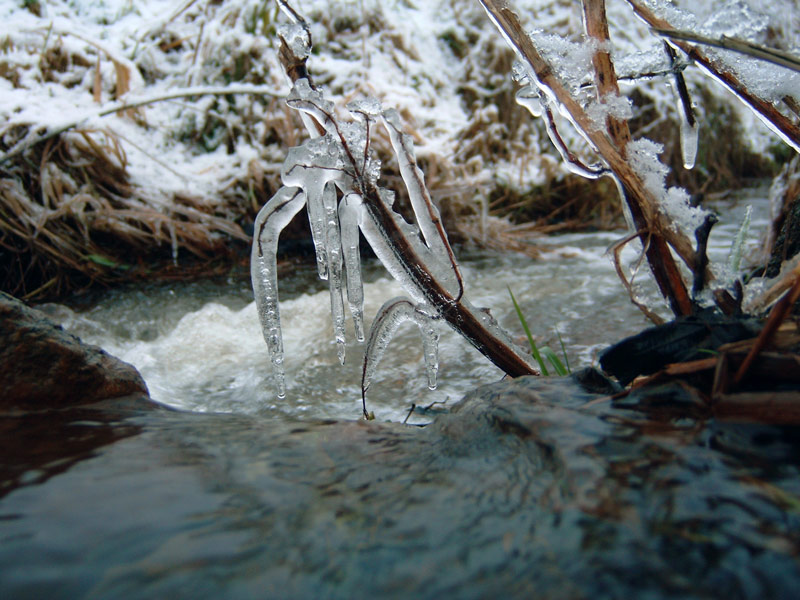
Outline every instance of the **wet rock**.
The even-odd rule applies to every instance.
[[[0,388],[3,392],[0,398],[0,408],[62,408],[68,406],[88,404],[102,400],[135,394],[147,395],[147,388],[143,379],[134,367],[108,354],[98,347],[85,344],[78,338],[64,331],[44,316],[41,312],[31,308],[9,295],[0,292]]]
[[[694,315],[679,318],[668,323],[647,329],[636,335],[625,339],[609,347],[600,354],[600,364],[606,372],[616,377],[624,386],[639,376],[653,374],[669,364],[707,358],[710,352],[725,344],[755,337],[760,332],[762,324],[755,318],[740,316],[725,316],[712,311],[704,311]]]

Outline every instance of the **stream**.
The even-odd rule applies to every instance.
[[[705,421],[688,416],[655,421],[628,405],[585,390],[570,379],[524,378],[477,390],[503,375],[452,331],[441,329],[439,387],[428,391],[418,332],[410,324],[393,339],[367,397],[376,421],[360,421],[361,345],[349,341],[347,365],[339,366],[330,322],[328,293],[310,265],[295,266],[279,280],[286,356],[287,398],[278,400],[271,385],[269,363],[248,283],[236,280],[131,287],[109,292],[90,306],[46,305],[40,308],[70,331],[138,367],[158,404],[145,408],[128,400],[46,414],[13,415],[0,420],[0,436],[7,460],[0,474],[0,598],[355,598],[359,597],[748,598],[785,598],[800,590],[800,451],[795,429]],[[617,231],[554,236],[541,242],[548,249],[540,260],[481,252],[459,252],[468,296],[524,341],[507,289],[512,288],[535,336],[560,354],[559,334],[573,370],[594,365],[600,349],[648,325],[620,285],[606,249],[621,237]],[[711,260],[725,260],[744,213],[744,203],[719,203],[726,219],[712,232]],[[375,265],[365,267],[365,314],[368,320],[385,300],[402,293]],[[748,249],[756,248],[766,222],[766,202],[748,197],[755,209]],[[681,389],[656,390],[659,400],[683,401]],[[655,290],[643,284],[640,295],[654,298]],[[623,255],[627,264],[637,261],[631,247]],[[409,414],[411,405],[435,408]]]
[[[318,280],[313,261],[291,264],[279,278],[280,306],[286,352],[287,398],[277,399],[271,380],[271,367],[255,309],[249,280],[208,281],[129,288],[111,291],[88,310],[75,311],[63,305],[46,305],[39,307],[69,331],[134,365],[146,380],[153,399],[180,410],[317,418],[354,419],[361,417],[361,377],[363,345],[356,342],[348,315],[348,355],[344,367],[338,362],[331,323],[327,283]],[[570,365],[576,368],[596,364],[596,354],[610,343],[638,332],[649,323],[628,298],[611,262],[609,248],[622,237],[618,231],[547,236],[536,243],[545,251],[537,261],[521,255],[470,251],[458,253],[467,296],[475,306],[490,308],[493,315],[524,346],[528,345],[507,289],[512,289],[539,347],[550,346],[563,360],[562,341]],[[435,391],[428,390],[420,337],[414,324],[406,324],[391,343],[369,391],[369,408],[379,420],[404,421],[412,404],[419,406],[456,401],[479,383],[491,383],[504,375],[446,325],[440,325],[439,384]],[[753,251],[767,222],[765,201],[717,203],[716,207],[725,219],[714,228],[709,244],[709,259],[725,263],[748,204],[756,205],[746,251]],[[375,259],[364,261],[366,326],[385,300],[405,294]],[[635,282],[640,295],[667,316],[668,310],[642,266]],[[625,265],[635,265],[640,254],[632,243],[622,252]],[[409,422],[428,422],[412,416]]]

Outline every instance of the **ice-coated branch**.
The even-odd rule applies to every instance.
[[[698,261],[692,243],[685,233],[673,227],[668,215],[658,209],[659,202],[640,175],[626,159],[624,148],[619,148],[605,130],[597,128],[591,118],[570,91],[559,79],[550,65],[528,35],[524,31],[517,15],[510,7],[508,0],[480,0],[491,20],[506,40],[527,65],[541,90],[559,104],[562,113],[569,115],[571,121],[605,161],[620,184],[624,200],[630,210],[636,229],[648,232],[652,239],[647,252],[648,263],[662,294],[669,302],[673,312],[677,315],[691,314],[693,306],[685,283],[667,245],[671,246],[691,270],[695,270]]]
[[[434,318],[424,312],[407,299],[402,297],[397,297],[388,301],[380,308],[370,329],[362,372],[362,403],[363,413],[366,419],[368,415],[366,404],[366,393],[370,386],[379,362],[383,356],[393,336],[402,324],[410,321],[416,324],[419,328],[423,343],[423,351],[429,389],[434,390],[437,384],[438,360],[438,345],[439,335],[434,324]]]
[[[353,192],[344,195],[339,205],[339,219],[341,231],[341,243],[346,275],[346,285],[348,302],[353,320],[357,341],[364,341],[364,326],[363,307],[364,299],[360,260],[359,223],[361,200],[359,195]]]
[[[653,28],[654,32],[674,40],[679,40],[698,43],[733,51],[760,59],[800,73],[800,57],[778,50],[761,46],[745,40],[741,40],[727,36],[723,36],[719,39],[711,38],[687,31]]]
[[[459,269],[442,224],[438,210],[433,203],[424,181],[424,176],[421,170],[417,166],[411,137],[401,131],[400,117],[396,110],[392,109],[383,112],[382,121],[389,134],[392,146],[398,158],[401,176],[408,191],[412,206],[426,244],[434,254],[445,254],[449,262],[458,285],[458,290],[455,301],[460,300],[463,294],[463,283]]]
[[[752,110],[791,147],[800,153],[800,127],[784,115],[771,103],[766,101],[752,93],[731,70],[713,60],[701,50],[694,45],[670,35],[671,43],[683,52],[706,73],[725,87],[735,95]],[[669,22],[659,17],[639,0],[627,0],[633,9],[636,15],[652,28],[664,34],[675,31]]]
[[[675,69],[673,75],[675,82],[675,92],[678,112],[681,116],[680,129],[680,144],[684,168],[693,169],[697,154],[699,129],[686,82],[682,72]],[[678,59],[677,54],[672,46],[664,41],[664,47],[670,61],[671,67],[675,65]]]
[[[332,106],[313,85],[305,65],[310,51],[310,32],[304,21],[287,3],[279,0],[280,7],[292,18],[293,25],[278,30],[281,37],[280,60],[294,87],[286,102],[301,113],[312,139],[290,150],[281,173],[284,186],[258,216],[254,243],[252,273],[262,324],[280,387],[282,385],[282,348],[277,303],[277,285],[274,279],[274,252],[284,217],[306,205],[317,251],[320,274],[330,279],[332,312],[339,355],[343,359],[344,340],[342,286],[344,264],[344,283],[358,338],[363,339],[363,295],[358,244],[360,230],[380,260],[413,300],[399,300],[381,312],[371,330],[364,366],[364,397],[380,353],[400,321],[411,318],[421,329],[430,387],[435,386],[438,365],[436,357],[438,334],[431,321],[443,319],[500,368],[511,376],[538,374],[523,350],[518,348],[487,311],[475,309],[463,296],[464,288],[457,263],[417,163],[410,137],[402,132],[399,116],[393,111],[383,111],[375,100],[360,101],[347,106],[360,123],[340,122]],[[410,224],[392,209],[394,194],[377,186],[379,162],[370,155],[370,123],[380,119],[389,133],[412,204],[416,222]],[[342,196],[337,206],[337,187]]]

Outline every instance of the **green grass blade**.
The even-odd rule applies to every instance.
[[[539,365],[542,375],[546,376],[550,375],[543,360],[537,348],[526,320],[512,292],[510,287],[507,287],[519,320],[528,339],[532,354]]]
[[[732,244],[729,256],[728,265],[735,276],[739,270],[745,241],[749,233],[750,224],[751,220],[752,206],[748,205],[742,223]]]
[[[553,367],[556,374],[560,376],[564,376],[568,375],[568,371],[556,354],[551,348],[546,346],[541,348],[540,352],[550,363]]]
[[[566,367],[567,375],[572,373],[565,347],[563,340],[557,328],[554,329],[557,335]]]

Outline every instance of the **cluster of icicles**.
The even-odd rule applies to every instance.
[[[310,86],[307,79],[299,79],[287,99],[289,106],[313,118],[324,127],[325,133],[291,149],[283,165],[281,176],[284,184],[261,210],[256,218],[251,260],[251,273],[257,308],[273,369],[273,375],[279,398],[285,395],[284,355],[278,297],[276,252],[280,232],[305,205],[307,210],[315,249],[318,276],[329,283],[332,319],[339,360],[344,364],[346,347],[344,295],[345,289],[357,339],[364,342],[363,290],[360,265],[359,230],[387,269],[401,284],[412,299],[394,298],[384,304],[373,323],[367,339],[362,386],[364,394],[369,386],[377,365],[394,333],[403,322],[412,321],[418,325],[421,333],[429,388],[435,389],[438,366],[438,332],[434,322],[439,316],[410,277],[367,210],[363,198],[366,186],[375,186],[381,201],[391,208],[395,194],[376,186],[381,164],[372,154],[369,145],[371,123],[381,122],[386,129],[399,160],[401,174],[409,192],[418,227],[405,222],[397,213],[392,213],[426,267],[453,297],[460,297],[460,277],[443,233],[436,226],[438,214],[433,206],[416,163],[411,138],[400,131],[400,117],[394,109],[383,110],[376,99],[363,100],[348,105],[355,122],[340,122],[333,117],[333,104]]]

